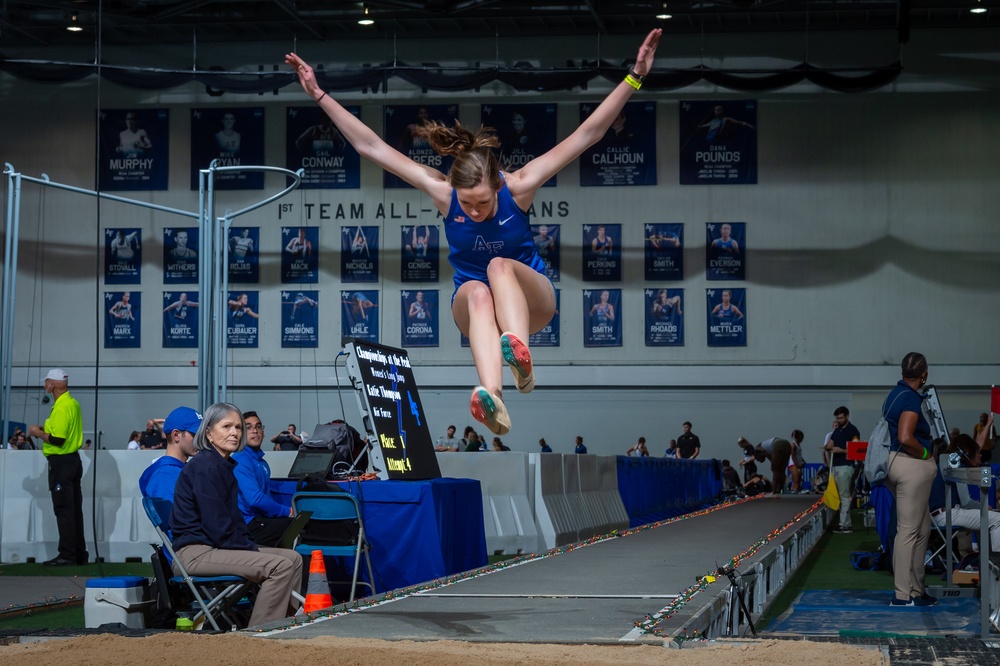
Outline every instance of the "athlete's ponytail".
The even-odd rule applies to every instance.
[[[495,132],[492,128],[482,127],[475,133],[462,126],[456,119],[454,127],[449,127],[437,121],[429,121],[415,130],[416,134],[426,138],[436,153],[447,156],[453,156],[455,160],[448,175],[452,187],[460,189],[475,187],[485,182],[494,190],[499,190],[502,184],[498,159],[494,149],[499,148],[500,144]]]

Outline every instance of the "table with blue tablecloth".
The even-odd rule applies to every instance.
[[[376,579],[375,584],[378,592],[409,586],[487,565],[487,555],[480,481],[473,479],[440,478],[422,481],[399,481],[381,480],[329,483],[355,496],[361,505],[362,517],[372,549],[371,557]],[[272,496],[278,501],[289,505],[295,491],[296,480],[273,479],[271,483]]]

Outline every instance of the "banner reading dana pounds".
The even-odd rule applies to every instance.
[[[281,291],[281,324],[282,328],[281,343],[282,348],[318,348],[318,318],[319,296],[318,291],[311,290],[307,291]]]
[[[679,137],[680,185],[714,184],[757,184],[757,114],[756,100],[700,101],[683,100],[679,104]]]
[[[439,347],[438,290],[419,290],[415,291],[403,290],[401,294],[401,320],[402,324],[401,339],[404,347]]]
[[[711,288],[706,290],[708,346],[737,347],[747,347],[747,317],[746,288]]]

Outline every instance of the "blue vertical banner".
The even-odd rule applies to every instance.
[[[644,250],[645,280],[650,281],[666,280],[673,281],[683,280],[683,224],[645,224],[644,229]]]
[[[99,111],[100,155],[98,176],[99,188],[103,191],[160,191],[168,189],[169,156],[169,114],[167,109],[133,109],[129,110],[103,110]]]
[[[757,184],[757,104],[755,100],[697,101],[679,101],[679,137],[680,185],[715,184]]]
[[[622,347],[622,332],[621,289],[605,289],[603,290],[583,290],[583,303],[584,347]]]
[[[199,170],[206,168],[216,159],[219,167],[259,166],[264,164],[264,107],[242,107],[236,108],[209,107],[192,109],[190,138],[191,142],[191,190],[199,190]],[[258,190],[264,187],[264,174],[260,171],[217,172],[214,187],[218,190]]]
[[[105,259],[104,263],[106,284],[141,284],[141,277],[142,251],[141,253],[142,239],[141,230],[137,228],[107,228],[105,232]]]
[[[163,324],[162,347],[167,348],[196,348],[198,344],[198,294],[196,290],[187,292],[163,292]]]
[[[281,232],[282,251],[281,256],[281,283],[318,283],[318,276],[319,272],[318,261],[319,241],[318,243],[319,227],[282,227]]]
[[[746,276],[746,223],[738,222],[706,223],[706,280],[744,280]]]
[[[229,291],[228,296],[227,341],[227,348],[257,348],[259,331],[258,322],[259,318],[258,309],[259,291]]]
[[[554,282],[560,281],[560,224],[538,224],[530,226],[536,250],[544,263],[546,276]]]
[[[583,256],[582,279],[586,281],[621,281],[622,270],[621,263],[621,224],[601,224],[597,225],[583,225],[582,230]]]
[[[401,321],[402,325],[401,338],[403,347],[439,347],[438,290],[401,290]]]
[[[644,290],[645,308],[645,346],[684,346],[683,289],[654,288]]]
[[[312,290],[304,291],[282,291],[280,295],[281,299],[281,348],[318,348],[318,319],[319,297],[318,291]]]
[[[458,117],[458,105],[385,105],[384,110],[384,130],[383,135],[385,142],[394,147],[408,157],[419,163],[446,174],[455,158],[438,155],[424,137],[418,135],[415,130],[430,121],[438,121],[450,127]],[[394,174],[384,170],[383,186],[387,189],[412,187]]]
[[[652,101],[626,103],[605,134],[595,145],[585,151],[579,159],[580,169],[580,183],[581,187],[602,186],[624,186],[657,185],[656,156],[656,103]],[[598,105],[590,102],[580,104],[580,124],[585,121]]]
[[[341,251],[340,255],[341,281],[345,283],[367,283],[378,282],[379,276],[379,226],[341,226]]]
[[[439,278],[439,254],[440,230],[438,225],[402,225],[401,230],[401,282],[437,282]]]
[[[379,293],[376,289],[365,291],[341,291],[342,311],[342,344],[352,339],[359,339],[365,341],[378,343],[378,309]]]
[[[229,248],[229,282],[234,283],[244,283],[255,284],[259,282],[259,245],[260,227],[232,227],[228,241]]]
[[[349,144],[324,111],[317,105],[302,107],[288,107],[286,114],[286,168],[292,171],[304,170],[299,189],[358,189],[360,185],[360,157],[356,150]],[[360,106],[344,106],[355,118],[360,116]]]
[[[198,263],[199,227],[178,227],[163,229],[163,284],[186,284],[198,282]]]
[[[555,104],[482,104],[481,109],[481,121],[483,125],[494,128],[501,143],[499,158],[503,169],[512,172],[517,170],[529,161],[548,151],[556,145],[557,127],[557,113]],[[542,185],[542,187],[556,186],[556,175]]]
[[[106,310],[104,348],[139,348],[141,344],[141,327],[140,323],[141,293],[122,292],[104,292]]]
[[[560,347],[560,289],[555,289],[556,304],[556,308],[552,318],[539,332],[530,334],[529,339],[529,346],[534,347]]]
[[[746,288],[708,288],[706,292],[706,297],[708,328],[708,347],[747,347],[747,313]]]

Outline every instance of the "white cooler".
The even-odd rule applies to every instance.
[[[85,628],[97,628],[102,625],[120,623],[130,628],[145,628],[144,609],[153,602],[145,600],[147,595],[147,579],[139,576],[120,576],[87,580],[85,596]]]

